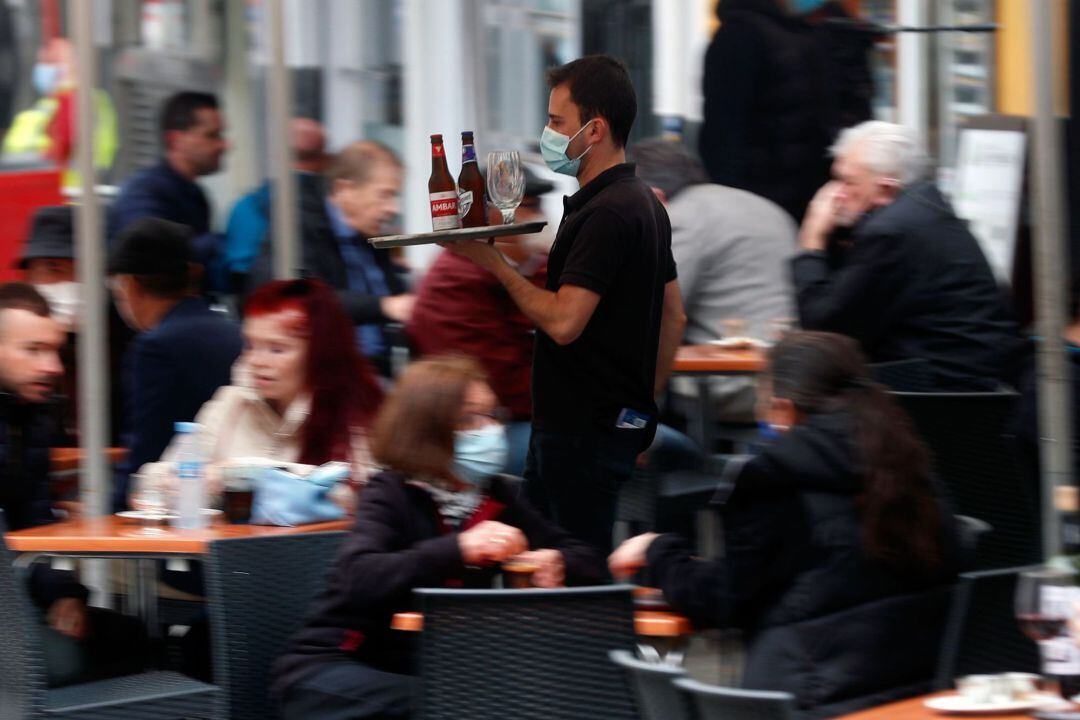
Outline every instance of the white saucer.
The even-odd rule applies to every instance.
[[[746,349],[767,347],[768,343],[751,337],[735,336],[709,341],[707,344],[722,348],[735,349]]]
[[[141,510],[130,510],[115,513],[117,517],[143,521],[169,521],[177,519],[180,516],[174,512],[158,513]],[[220,509],[205,508],[200,510],[201,515],[212,517],[220,515],[224,512]]]
[[[175,513],[170,512],[160,513],[142,510],[130,510],[126,511],[117,512],[116,516],[121,518],[145,521],[166,521],[174,519],[178,517]]]
[[[923,704],[928,708],[944,713],[962,715],[989,715],[1019,713],[1031,710],[1047,705],[1064,703],[1060,696],[1048,694],[1036,695],[1025,699],[1002,703],[976,703],[958,694],[926,699]]]

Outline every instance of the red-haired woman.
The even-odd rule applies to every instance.
[[[368,457],[366,429],[381,401],[382,392],[368,364],[356,351],[354,329],[332,289],[318,280],[273,281],[257,289],[246,302],[243,329],[245,349],[234,371],[234,384],[220,388],[198,413],[201,447],[206,451],[213,478],[213,467],[237,458],[256,458],[318,466],[332,460],[352,462],[354,483],[365,480]],[[162,462],[174,460],[175,442],[162,454]]]

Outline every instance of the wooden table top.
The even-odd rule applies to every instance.
[[[638,636],[671,638],[685,636],[691,634],[693,630],[691,623],[686,617],[671,612],[651,611],[635,611],[635,631]],[[411,632],[418,632],[423,630],[424,618],[420,612],[404,612],[394,614],[391,624],[392,629]]]
[[[765,350],[761,348],[735,349],[722,348],[715,345],[684,345],[677,350],[672,372],[686,374],[755,374],[763,370],[766,363]]]
[[[145,527],[138,522],[114,516],[85,518],[9,532],[4,536],[7,545],[12,551],[81,555],[139,554],[158,555],[200,555],[208,552],[210,541],[229,538],[286,535],[309,532],[347,530],[351,522],[345,520],[290,527],[247,525],[235,525],[222,522],[212,523],[208,528],[197,530],[182,530],[160,525],[161,535],[143,535],[138,532]]]
[[[76,470],[81,466],[84,455],[83,449],[79,447],[50,448],[50,471],[55,472],[66,472]],[[106,448],[105,453],[110,464],[115,464],[126,458],[128,452],[126,448]]]
[[[955,694],[952,690],[943,692],[911,698],[839,717],[837,720],[939,720],[957,715],[946,715],[926,707],[923,703],[929,698]],[[1027,712],[1017,714],[997,714],[993,715],[994,720],[1029,720],[1032,716]],[[1062,708],[1071,710],[1075,709],[1075,705],[1062,701]],[[1055,707],[1046,709],[1059,709]]]

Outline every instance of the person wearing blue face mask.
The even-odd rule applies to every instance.
[[[384,469],[362,489],[355,524],[344,542],[325,588],[313,604],[307,625],[294,636],[276,667],[275,687],[284,720],[395,719],[408,717],[415,683],[410,641],[391,629],[393,614],[411,609],[411,590],[417,587],[489,587],[506,560],[533,565],[532,584],[539,587],[598,584],[610,580],[602,558],[595,550],[543,518],[523,499],[515,481],[496,474],[507,453],[505,433],[497,418],[496,398],[477,362],[463,356],[439,356],[413,363],[403,372],[375,420],[370,441],[374,458]]]
[[[537,327],[532,383],[533,403],[532,435],[524,473],[529,499],[552,520],[599,549],[610,549],[618,487],[633,474],[637,455],[650,445],[657,422],[656,391],[664,386],[686,322],[671,250],[671,226],[665,209],[626,161],[625,148],[637,108],[636,95],[624,65],[609,56],[588,56],[551,70],[548,121],[541,138],[541,152],[550,170],[578,178],[581,190],[564,200],[565,214],[549,256],[546,288],[535,286],[486,242],[447,243],[450,250],[479,264],[501,282],[514,302]]]

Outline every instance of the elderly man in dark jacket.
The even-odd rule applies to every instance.
[[[0,506],[7,529],[17,530],[55,522],[49,498],[48,477],[50,447],[61,441],[57,412],[51,403],[52,392],[63,371],[58,352],[67,338],[61,326],[50,315],[48,304],[30,285],[19,283],[0,284],[0,478]],[[31,598],[42,613],[47,627],[42,632],[48,684],[52,686],[137,671],[142,663],[143,635],[137,621],[103,610],[87,607],[88,590],[69,572],[54,570],[46,564],[35,564],[28,579]]]
[[[801,254],[792,261],[799,316],[803,328],[833,331],[858,339],[871,362],[920,358],[929,361],[935,384],[942,390],[963,391],[993,390],[1002,382],[1014,382],[1021,345],[1011,311],[976,240],[933,183],[922,179],[926,160],[916,135],[902,126],[872,120],[845,131],[834,148],[833,180],[818,191],[800,231]],[[850,247],[839,260],[829,243],[834,231],[845,226],[850,227]]]
[[[407,292],[403,270],[394,263],[388,250],[376,250],[369,245],[368,238],[380,235],[397,212],[402,170],[400,161],[389,148],[371,141],[361,141],[348,146],[337,155],[327,174],[328,186],[324,188],[323,178],[313,175],[302,177],[300,182],[301,270],[307,276],[323,280],[337,291],[346,311],[355,324],[358,346],[384,376],[389,373],[389,338],[385,328],[389,323],[408,323],[416,297]],[[272,243],[267,243],[252,273],[252,288],[272,278]]]

